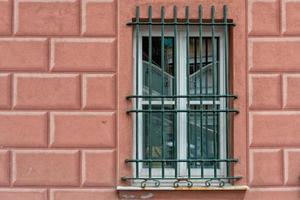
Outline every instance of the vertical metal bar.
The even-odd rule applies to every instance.
[[[208,138],[208,133],[209,135],[208,128],[208,119],[209,113],[207,112],[204,113],[205,117],[205,145],[206,155],[207,153],[206,158],[208,158],[207,155],[209,155],[209,151]],[[209,61],[208,60],[208,39],[206,36],[205,41],[205,66],[207,66]],[[209,76],[208,71],[209,71],[208,67],[206,67],[205,78],[205,93],[207,96],[209,92],[208,89],[208,74]],[[209,106],[203,105],[207,111],[208,107]],[[205,162],[204,164],[206,164]]]
[[[148,40],[148,82],[149,96],[152,96],[152,23],[152,6],[150,5],[148,9],[149,27],[148,26],[149,31]],[[149,145],[149,159],[152,160],[152,139],[150,131],[151,129],[150,130],[152,119],[152,112],[151,114],[152,106],[152,98],[149,98],[148,100],[150,113],[149,111],[148,116],[149,118],[148,123],[148,127]],[[149,162],[149,178],[153,177],[152,176],[152,162]]]
[[[196,37],[193,38],[194,52],[194,60],[193,73],[195,74],[194,77],[193,88],[194,86],[194,95],[198,94],[197,93],[197,78],[195,72],[196,74],[197,68],[197,41]],[[192,127],[192,132],[194,136],[194,141],[195,145],[194,152],[194,157],[192,158],[197,158],[198,154],[197,153],[198,142],[197,141],[197,129],[196,131],[197,125],[197,113],[193,113],[193,119],[194,125]],[[192,163],[194,167],[196,163]],[[192,99],[195,100],[197,99]],[[198,108],[193,108],[196,109]]]
[[[216,92],[218,96],[220,93],[220,78],[219,74],[220,69],[219,54],[219,38],[216,38],[215,49],[216,54],[215,58],[216,74],[215,78],[216,82]],[[219,152],[220,143],[219,145],[220,137],[219,135],[220,131],[220,125],[219,127],[220,121],[220,114],[218,111],[216,114],[215,112],[216,118],[216,126],[215,124],[216,130],[216,135],[217,141],[216,139],[217,144],[216,147],[217,157],[215,158],[219,158]],[[220,109],[220,103],[216,105],[216,110]],[[218,167],[219,165],[220,167],[220,163],[216,163]],[[219,97],[217,100],[220,102],[221,102]],[[216,98],[215,99],[216,101]]]
[[[177,76],[177,23],[177,8],[178,7],[174,6],[174,24],[175,22],[174,29],[174,56],[173,54],[174,62],[174,66],[173,64],[174,70],[174,92],[176,96],[177,94],[177,80],[176,82]],[[174,146],[174,156],[177,160],[177,113],[174,113],[174,142],[173,140]],[[178,169],[178,164],[176,161],[175,166],[175,178],[179,177],[178,176],[177,167]],[[175,109],[177,109],[177,98],[175,98]]]
[[[165,60],[164,50],[165,52],[164,43],[164,22],[165,12],[164,7],[161,7],[161,20],[162,24],[161,29],[161,59],[162,77],[162,89],[161,87],[162,92],[162,96],[164,96],[164,89],[165,84],[164,80],[165,66]],[[165,159],[165,145],[164,128],[164,120],[165,116],[164,109],[164,97],[162,99],[162,119],[161,123],[162,123],[161,127],[162,141],[162,159]],[[162,162],[162,178],[164,178],[165,174],[165,162]]]
[[[206,54],[205,59],[205,65],[207,65],[209,61],[208,58],[208,38],[206,38],[205,43],[205,48],[206,52],[205,56]],[[208,89],[206,86],[206,91]],[[208,92],[205,93],[208,94]]]
[[[139,83],[139,40],[140,30],[139,23],[140,13],[140,9],[138,5],[136,8],[136,23],[137,21],[136,28],[136,87],[135,89],[136,95],[139,95],[138,87]],[[136,150],[136,159],[139,159],[139,141],[138,120],[138,113],[135,114],[136,120],[135,118],[136,122],[135,126],[136,130],[136,142],[135,146]],[[138,179],[139,175],[139,164],[140,163],[136,162],[136,176]],[[136,101],[135,104],[136,110],[138,110],[138,103],[139,99],[134,100]]]
[[[229,65],[228,60],[229,62],[228,55],[228,33],[227,14],[227,7],[228,6],[224,5],[223,10],[224,28],[224,38],[225,36],[224,43],[224,55],[225,81],[225,89],[224,94],[229,94],[229,83],[228,85],[229,78],[228,67]],[[226,140],[226,159],[229,159],[229,147],[230,149],[229,140],[229,122],[228,113],[225,113],[226,130],[225,134]],[[226,173],[227,177],[230,176],[230,163],[228,162],[226,162]],[[225,109],[228,109],[228,98],[226,98],[225,101]]]
[[[190,92],[189,91],[190,88],[189,83],[189,74],[190,70],[189,61],[189,8],[188,5],[185,9],[186,30],[186,80],[186,92],[188,96]],[[190,120],[190,114],[188,110],[187,115],[187,156],[189,160],[190,158]],[[192,177],[191,176],[191,170],[190,163],[189,161],[187,162],[188,168],[188,178]],[[187,110],[191,109],[190,108],[190,100],[187,96]]]
[[[211,29],[212,35],[212,92],[214,96],[215,94],[215,86],[216,88],[215,82],[216,80],[215,75],[216,71],[215,58],[215,25],[214,27],[215,19],[215,8],[213,5],[211,8],[211,15],[212,25]],[[214,159],[216,159],[217,153],[217,140],[215,123],[216,121],[215,116],[215,112],[211,112],[213,113],[213,139]],[[217,175],[216,162],[214,162],[214,177],[218,176]],[[215,102],[215,98],[213,98],[213,109],[214,111],[216,107]]]
[[[198,11],[199,17],[198,15],[200,25],[199,26],[199,57],[200,75],[199,83],[200,91],[200,95],[202,95],[202,24],[201,26],[202,20],[202,6],[200,5],[199,4]],[[200,140],[201,138],[200,147],[200,156],[202,160],[203,158],[203,126],[202,128],[203,124],[202,118],[203,116],[202,111],[200,114]],[[203,179],[204,173],[203,162],[201,162],[201,176]],[[203,105],[202,98],[200,98],[200,106],[201,110],[203,109]]]
[[[220,93],[220,62],[219,53],[219,37],[216,37],[215,41],[215,53],[216,51],[215,59],[216,73],[215,77],[216,83],[216,92],[218,96]],[[218,112],[215,113],[216,117],[216,122],[215,126],[216,134],[216,159],[219,159],[220,151],[220,127],[220,113]],[[216,98],[214,99],[219,101],[219,104],[216,105],[216,110],[220,109],[221,104],[220,103],[220,98]],[[221,163],[219,162],[215,164],[217,164],[217,168],[219,168]]]
[[[205,147],[206,157],[204,158],[207,158],[209,148],[208,143],[208,114],[210,113],[206,112],[204,113],[205,117]],[[209,60],[208,62],[208,39],[206,36],[205,41],[205,65],[207,66],[208,64]],[[205,77],[205,94],[207,95],[209,93],[208,88],[208,71],[209,71],[208,67],[206,68]],[[207,106],[205,105],[203,105],[206,110],[207,108]],[[204,164],[206,164],[205,162]]]

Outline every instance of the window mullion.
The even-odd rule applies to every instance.
[[[215,49],[216,51],[215,42],[215,27],[213,23],[211,27],[212,41],[212,94],[215,95],[216,95],[217,90],[216,87],[218,87],[216,83],[217,80],[216,75],[217,73],[217,69],[215,61]],[[213,116],[213,123],[212,128],[213,126],[213,149],[214,159],[217,159],[218,140],[218,133],[216,125],[216,113],[214,112],[212,112]],[[215,8],[216,7],[212,6],[211,11],[212,23],[216,22],[215,21]],[[215,162],[213,162],[214,170],[214,177],[217,177],[217,163]],[[213,98],[213,110],[216,110],[215,98]]]
[[[185,66],[186,70],[186,94],[189,95],[190,95],[189,90],[189,75],[190,71],[189,60],[189,37],[190,39],[189,32],[189,7],[186,7],[185,12],[186,28],[186,62]],[[190,121],[190,113],[189,111],[186,113],[187,117],[186,116],[187,120],[186,126],[187,126],[186,132],[187,136],[187,159],[189,160],[190,158]],[[191,176],[191,168],[190,163],[188,160],[187,164],[188,170],[188,178],[192,177]],[[188,97],[187,99],[187,110],[191,109],[190,108],[190,101]]]
[[[173,10],[174,14],[174,24],[175,22],[174,29],[174,48],[173,57],[174,79],[174,87],[173,91],[174,95],[178,95],[177,89],[177,85],[178,81],[177,82],[178,73],[176,72],[180,71],[177,69],[178,65],[178,58],[177,54],[179,51],[177,50],[178,46],[177,29],[177,8],[175,5]],[[178,159],[178,151],[177,147],[178,145],[177,138],[181,138],[179,137],[178,136],[178,131],[177,124],[181,124],[179,123],[181,122],[177,123],[178,117],[178,113],[174,113],[174,139],[173,141],[174,159]],[[179,166],[177,162],[173,163],[172,163],[175,169],[174,176],[175,174],[175,178],[178,178],[178,168]],[[176,97],[174,100],[175,102],[174,109],[177,109],[178,103],[178,101]]]
[[[152,6],[149,6],[148,13],[150,25],[149,23],[149,32],[148,41],[149,45],[148,52],[148,92],[149,96],[152,96],[152,23]],[[149,98],[148,101],[149,105],[148,108],[150,112],[148,114],[148,127],[147,133],[148,131],[148,137],[149,159],[152,160],[152,133],[150,132],[151,128],[150,130],[152,119],[152,112],[151,114],[152,106],[152,98]],[[152,178],[152,162],[149,162],[148,166],[149,168],[148,172],[149,174],[149,178]]]
[[[164,17],[165,13],[164,8],[163,6],[161,9],[161,20],[162,24],[161,29],[161,63],[162,81],[161,90],[162,96],[166,95],[164,94],[165,80],[164,76],[165,70],[165,66],[164,48]],[[165,139],[164,122],[165,117],[164,106],[164,97],[163,97],[162,98],[162,103],[161,110],[162,108],[161,131],[162,153],[162,158],[164,161],[165,157]],[[162,178],[166,177],[165,176],[165,162],[162,162]]]
[[[139,84],[140,86],[139,78],[140,76],[139,71],[140,53],[140,46],[139,42],[140,36],[140,28],[138,24],[136,27],[136,32],[135,30],[137,40],[136,41],[136,68],[135,72],[136,77],[135,82],[136,85],[135,90],[136,95],[139,95]],[[139,126],[138,128],[139,120],[139,113],[135,113],[135,136],[135,155],[136,159],[139,159],[139,148],[140,144],[139,137]],[[139,178],[139,167],[140,163],[136,162],[135,165],[135,169],[136,177]],[[140,9],[138,6],[136,9],[136,21],[139,22],[140,13]],[[139,108],[139,99],[136,99],[135,102],[135,107],[137,111]]]
[[[178,50],[179,64],[177,68],[178,72],[178,78],[177,76],[178,82],[178,95],[186,95],[186,71],[184,67],[186,63],[186,48],[184,35],[182,31],[181,31],[177,34],[179,34],[179,46]],[[187,128],[186,124],[187,122],[186,113],[182,112],[181,112],[177,114],[179,116],[177,122],[178,120],[178,136],[179,134],[178,141],[178,147],[179,159],[182,160],[187,159],[187,136],[186,132]],[[186,110],[187,104],[186,98],[180,98],[178,99],[179,103],[177,109],[180,110]],[[187,163],[185,162],[180,162],[179,165],[180,176],[186,176]]]
[[[137,153],[138,159],[142,159],[143,157],[143,142],[144,138],[142,129],[143,131],[143,125],[144,117],[145,117],[144,113],[138,113],[137,111],[136,116],[137,123],[136,125],[138,133],[137,134],[136,138],[138,142],[138,151]],[[140,69],[137,69],[136,72],[138,75],[138,77],[136,79],[138,83],[137,91],[136,92],[137,95],[143,95],[143,62],[142,53],[142,49],[141,47],[138,51],[137,55],[138,65]],[[138,98],[137,100],[136,98],[137,104],[137,110],[141,110],[143,109],[143,105],[142,103],[143,99],[142,98]],[[137,41],[140,45],[138,46],[142,47],[142,36],[140,28],[139,31]],[[143,164],[142,162],[138,162],[137,165],[139,175],[141,175],[141,172],[143,168]]]
[[[226,95],[229,94],[229,70],[228,68],[229,64],[229,60],[228,56],[229,52],[228,43],[228,31],[227,12],[227,7],[228,6],[224,5],[223,10],[223,17],[225,25],[224,28],[224,54],[225,52],[224,59],[224,66],[225,88],[225,92],[224,92]],[[229,159],[230,157],[230,146],[229,141],[230,143],[229,122],[230,124],[228,113],[225,113],[225,123],[226,129],[225,133],[226,141],[226,159]],[[228,162],[226,162],[226,176],[229,177],[230,175],[230,163]],[[225,108],[228,109],[229,109],[229,98],[226,98],[225,101]]]

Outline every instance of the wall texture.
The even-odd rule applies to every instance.
[[[113,188],[116,184],[116,100],[117,34],[116,30],[117,10],[117,2],[98,0],[43,0],[39,1],[33,0],[0,0],[0,95],[0,147],[0,200],[102,200],[116,199],[116,193]]]
[[[239,99],[234,105],[242,111],[235,119],[235,155],[241,159],[234,172],[245,177],[238,184],[249,185],[250,189],[246,192],[238,191],[176,191],[120,192],[120,198],[186,199],[289,200],[300,199],[300,65],[300,0],[201,0],[155,0],[0,0],[0,200],[103,200],[118,199],[119,195],[115,189],[116,185],[126,185],[120,181],[120,177],[130,172],[130,168],[124,164],[124,159],[132,153],[131,119],[124,112],[132,105],[124,98],[132,92],[132,28],[125,25],[134,15],[134,5],[141,5],[143,15],[148,4],[153,3],[155,11],[153,15],[158,15],[159,8],[154,6],[166,5],[167,15],[171,16],[172,5],[176,4],[180,9],[179,15],[183,16],[183,6],[190,5],[192,15],[196,16],[196,6],[201,2],[206,10],[213,4],[220,10],[224,3],[229,5],[230,15],[237,23],[233,38],[234,92],[239,95]],[[221,17],[221,11],[216,16]]]
[[[300,1],[296,0],[252,0],[248,2],[248,100],[249,104],[248,125],[248,132],[249,154],[248,165],[249,185],[255,190],[266,191],[270,196],[273,195],[272,199],[300,199],[300,147],[299,124],[300,114],[299,110],[300,106],[299,90],[300,82],[300,60],[297,55],[300,50],[300,16],[298,10],[300,7]]]

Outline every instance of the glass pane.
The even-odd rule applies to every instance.
[[[199,48],[199,37],[191,37],[189,41],[189,68],[189,94],[213,94],[213,72],[215,73],[215,81],[214,85],[216,94],[218,92],[219,66],[219,54],[218,50],[219,42],[219,38],[216,38],[215,45],[215,72],[212,68],[212,40],[210,37],[206,37],[202,38],[202,49]],[[202,66],[200,66],[200,58],[202,61]],[[200,56],[200,50],[201,52],[201,59]]]
[[[152,42],[151,46],[152,58],[149,64],[149,37],[142,37],[143,61],[143,95],[150,95],[154,96],[159,95],[172,95],[176,94],[174,84],[175,84],[174,71],[174,37],[164,37],[164,64],[162,67],[162,58],[161,37],[152,37]],[[143,159],[175,159],[174,142],[175,130],[174,113],[144,113],[143,118]],[[159,168],[162,166],[161,162],[152,163],[152,168]],[[151,110],[155,109],[162,110],[162,105],[151,105]],[[165,163],[164,166],[168,168],[175,166],[174,163]],[[174,109],[174,105],[164,105],[164,109]],[[147,110],[150,109],[150,105],[144,105],[143,109]],[[151,99],[157,101],[161,102],[161,97],[156,99]],[[149,167],[149,163],[144,163],[144,167]],[[144,100],[149,100],[145,98]]]
[[[163,159],[163,151],[164,153],[164,159],[175,159],[174,149],[175,133],[174,113],[164,113],[164,119],[162,113],[145,113],[143,116],[143,121],[144,125],[143,126],[144,130],[143,131],[143,159]],[[151,168],[161,168],[161,163],[153,163]],[[162,105],[156,105],[151,107],[154,111],[156,109],[160,110]],[[165,167],[173,167],[175,163],[165,163]],[[165,106],[164,109],[174,109],[174,106]],[[143,109],[147,110],[150,107],[145,105]],[[144,163],[144,167],[148,167],[148,163]],[[164,141],[161,140],[164,135]],[[163,128],[162,126],[163,123]]]
[[[214,134],[217,134],[219,130],[219,114],[217,113],[213,114],[212,112],[204,112],[202,113],[190,113],[190,121],[189,126],[190,136],[189,141],[190,139],[190,157],[193,159],[201,159],[199,158],[208,159],[215,159],[219,158],[219,147],[220,141],[219,143],[220,138],[218,136],[214,137]],[[195,110],[197,109],[208,110],[208,111],[213,109],[213,105],[198,105],[192,105],[189,109]],[[193,163],[192,167],[197,168],[201,167],[201,162],[196,162],[198,163]],[[213,167],[213,163],[207,163],[203,166],[206,168],[210,168]],[[214,149],[214,142],[216,146],[216,152]],[[216,110],[219,107],[216,105]]]
[[[213,68],[212,37],[202,37],[202,47],[199,46],[199,37],[191,37],[189,41],[189,81],[189,94],[193,95],[206,94],[218,94],[219,92],[219,38],[215,38],[215,50],[214,54],[215,58],[215,67]],[[189,122],[189,136],[190,146],[188,147],[190,158],[199,159],[199,158],[210,159],[219,158],[219,140],[218,136],[214,136],[219,133],[219,124],[218,113],[213,114],[212,112],[204,112],[202,113],[190,113]],[[201,105],[199,99],[191,99],[196,101],[200,104],[190,105],[190,109],[195,110],[214,110],[218,109],[218,105],[208,104],[210,105]],[[192,168],[197,168],[201,167],[201,162],[191,164]],[[209,168],[213,167],[215,163],[205,163],[204,167]],[[202,98],[205,102],[209,101],[212,103],[213,98]],[[201,52],[201,58],[200,55],[200,50]]]
[[[161,60],[162,56],[161,47],[161,37],[152,37],[152,61],[150,65],[149,61],[149,37],[142,37],[143,61],[143,94],[146,95],[150,94],[155,95],[173,95],[174,93],[174,37],[164,37],[164,67],[161,64],[162,64]],[[163,67],[165,72],[162,72]]]

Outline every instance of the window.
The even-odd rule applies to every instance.
[[[136,17],[131,24],[135,26],[135,37],[134,44],[135,94],[127,98],[133,101],[134,108],[127,112],[132,114],[134,123],[134,158],[127,159],[126,163],[132,163],[133,171],[133,177],[123,177],[124,180],[132,180],[133,184],[139,184],[143,187],[149,186],[172,186],[177,187],[183,185],[191,186],[214,185],[223,186],[241,177],[233,176],[231,169],[237,160],[231,157],[231,130],[232,114],[239,112],[231,108],[232,102],[237,96],[230,94],[229,39],[229,28],[234,24],[227,17],[227,8],[224,6],[224,18],[216,21],[214,7],[212,7],[212,18],[208,20],[202,20],[202,9],[199,5],[199,19],[190,21],[188,6],[185,11],[186,19],[177,19],[177,8],[174,6],[174,19],[164,19],[165,12],[163,6],[161,10],[161,19],[152,19],[152,9],[150,5],[148,12],[149,19],[140,19],[138,6],[136,12]]]

